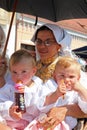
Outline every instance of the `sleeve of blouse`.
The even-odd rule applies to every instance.
[[[1,116],[7,120],[14,120],[10,117],[9,113],[9,109],[13,103],[12,101],[6,101],[2,103],[0,103],[0,112]]]
[[[82,111],[87,114],[87,102],[82,100],[79,96],[78,99],[78,104]]]
[[[83,87],[87,88],[87,73],[82,71],[81,70],[81,75],[80,82],[83,86]]]

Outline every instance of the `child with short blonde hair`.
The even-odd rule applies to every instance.
[[[87,113],[87,88],[84,88],[81,84],[79,78],[80,80],[80,73],[81,67],[79,63],[74,59],[70,57],[60,57],[55,67],[54,76],[54,81],[53,79],[49,79],[54,83],[55,81],[56,87],[57,85],[56,91],[47,96],[46,97],[44,101],[43,106],[40,105],[39,110],[41,110],[42,113],[45,113],[49,112],[49,111],[52,107],[56,107],[64,106],[68,104],[71,104],[78,103],[79,106],[84,113]],[[50,129],[54,130],[71,130],[76,126],[77,122],[78,121],[74,118],[69,116],[66,116],[64,121],[59,121],[59,125],[56,125],[56,127],[52,126],[51,125],[53,121],[50,117],[49,119],[49,115],[44,114],[40,115],[36,120],[36,123],[35,121],[31,122],[27,130],[33,130],[33,127],[36,130],[42,130],[46,129],[46,130]],[[36,124],[40,123],[39,125]],[[40,122],[38,121],[41,121],[41,124]],[[50,125],[50,128],[49,127]]]
[[[6,118],[6,121],[7,125],[11,127],[11,128],[16,130],[17,129],[24,130],[25,127],[37,116],[39,111],[36,106],[37,106],[37,102],[40,95],[42,91],[42,81],[39,77],[35,76],[36,70],[37,72],[36,62],[34,58],[28,51],[24,49],[19,49],[21,50],[18,50],[11,55],[9,62],[9,67],[11,75],[11,79],[12,77],[14,87],[18,81],[21,81],[23,85],[20,87],[18,91],[20,92],[24,92],[24,97],[26,109],[26,112],[17,111],[18,108],[19,107],[14,104],[15,98],[14,94],[15,92],[15,87],[12,93],[14,98],[13,100],[7,98],[7,100],[9,100],[13,101],[13,104],[10,105],[8,115]]]

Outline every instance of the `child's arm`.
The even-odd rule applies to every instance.
[[[77,91],[82,100],[86,101],[87,103],[87,89],[84,87],[83,86],[78,80],[74,85],[73,90]]]
[[[46,99],[44,105],[48,105],[54,103],[58,100],[59,97],[63,96],[64,99],[64,95],[66,92],[66,88],[65,84],[63,80],[62,80],[56,84],[58,84],[58,86],[55,92],[51,93],[50,95],[46,96]]]
[[[79,87],[77,87],[77,92],[78,92],[82,100],[86,101],[87,103],[87,89],[84,87],[78,82],[74,85]]]
[[[46,97],[45,101],[44,106],[47,105],[49,105],[55,102],[59,97],[58,93],[57,95],[57,89],[56,91],[47,96]]]
[[[9,120],[10,119],[11,121],[11,117],[9,115],[9,108],[12,106],[13,102],[11,101],[7,101],[3,102],[0,102],[0,114],[2,117],[3,118],[7,120],[8,119]]]
[[[74,90],[77,91],[79,96],[78,97],[78,104],[80,108],[83,112],[87,114],[87,89],[80,84],[80,82],[76,82],[74,86]]]

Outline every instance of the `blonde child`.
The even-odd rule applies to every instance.
[[[56,86],[59,86],[56,89],[56,91],[47,96],[46,97],[44,100],[43,105],[40,104],[38,108],[43,113],[47,113],[52,107],[59,106],[64,106],[68,104],[71,104],[78,103],[79,106],[84,113],[87,113],[87,88],[84,88],[81,84],[79,78],[80,80],[80,75],[81,67],[79,63],[74,59],[70,57],[61,57],[58,61],[55,68],[54,75],[54,80],[52,79],[50,79],[53,83],[56,82]],[[55,127],[52,125],[54,121],[50,118],[49,119],[49,115],[47,116],[46,114],[42,114],[42,117],[41,115],[38,117],[32,122],[30,124],[27,128],[26,130],[33,130],[34,127],[34,130],[72,130],[76,125],[77,124],[77,120],[75,118],[68,116],[66,116],[64,121],[58,121],[59,123],[60,124]],[[58,124],[57,121],[56,124]],[[41,120],[41,124],[40,122]]]
[[[24,86],[19,88],[21,89],[18,91],[24,91],[25,104],[26,108],[26,112],[24,113],[20,112],[22,111],[17,112],[18,106],[15,106],[15,104],[11,105],[10,106],[9,112],[8,115],[9,118],[6,118],[7,125],[10,126],[11,129],[20,130],[24,130],[24,129],[27,125],[30,122],[37,116],[39,111],[38,110],[36,106],[37,102],[42,90],[42,80],[39,78],[35,76],[34,76],[36,72],[37,68],[36,69],[36,64],[35,60],[27,50],[21,49],[13,53],[11,57],[9,62],[9,66],[11,74],[12,79],[14,83],[14,87],[17,82],[18,81],[22,81],[23,85]],[[13,94],[15,91],[16,90],[13,90]],[[13,102],[14,104],[14,100],[15,100],[14,98]]]

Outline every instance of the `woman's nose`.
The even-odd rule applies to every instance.
[[[42,42],[40,48],[45,48],[47,46],[43,43],[45,42]]]

